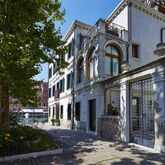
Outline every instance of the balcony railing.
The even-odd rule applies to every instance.
[[[91,28],[86,34],[86,35],[83,36],[83,42],[81,43],[84,43],[80,45],[78,51],[79,53],[77,54],[81,54],[85,47],[91,43],[94,42],[97,37],[100,37],[98,36],[102,33],[107,33],[120,38],[124,37],[122,35],[122,31],[126,29],[125,28],[121,26],[114,23],[108,24],[105,23],[107,22],[103,22],[106,24],[102,25],[105,26],[105,31],[103,30],[100,31],[100,29],[99,25],[96,24],[92,27]]]
[[[122,32],[125,28],[121,26],[114,23],[110,23],[112,24],[106,25],[106,33],[110,34],[117,37],[122,38]]]

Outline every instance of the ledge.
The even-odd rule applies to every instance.
[[[53,155],[62,154],[63,153],[63,149],[57,149],[55,150],[43,151],[30,153],[17,155],[10,156],[0,157],[0,162],[7,161],[9,161],[21,159],[32,157],[40,156]]]

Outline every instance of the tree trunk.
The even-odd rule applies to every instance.
[[[2,112],[0,112],[0,125],[10,126],[9,125],[9,93],[8,89],[5,84],[3,80],[0,80],[0,106],[1,110],[4,109],[4,111]]]

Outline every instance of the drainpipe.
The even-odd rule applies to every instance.
[[[129,47],[131,43],[132,39],[132,7],[131,9],[132,3],[130,2],[128,6],[128,37],[127,50],[127,55],[126,60],[128,64],[129,61]]]

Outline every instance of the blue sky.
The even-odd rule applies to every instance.
[[[65,34],[75,19],[79,20],[88,24],[94,25],[99,18],[107,18],[114,9],[119,3],[122,0],[60,0],[61,3],[62,1],[62,9],[65,9],[66,13],[65,18],[65,22],[62,26],[61,24],[61,31],[62,35],[66,35]],[[37,75],[34,79],[48,81],[48,65],[46,64],[44,65],[43,65],[41,74]]]

